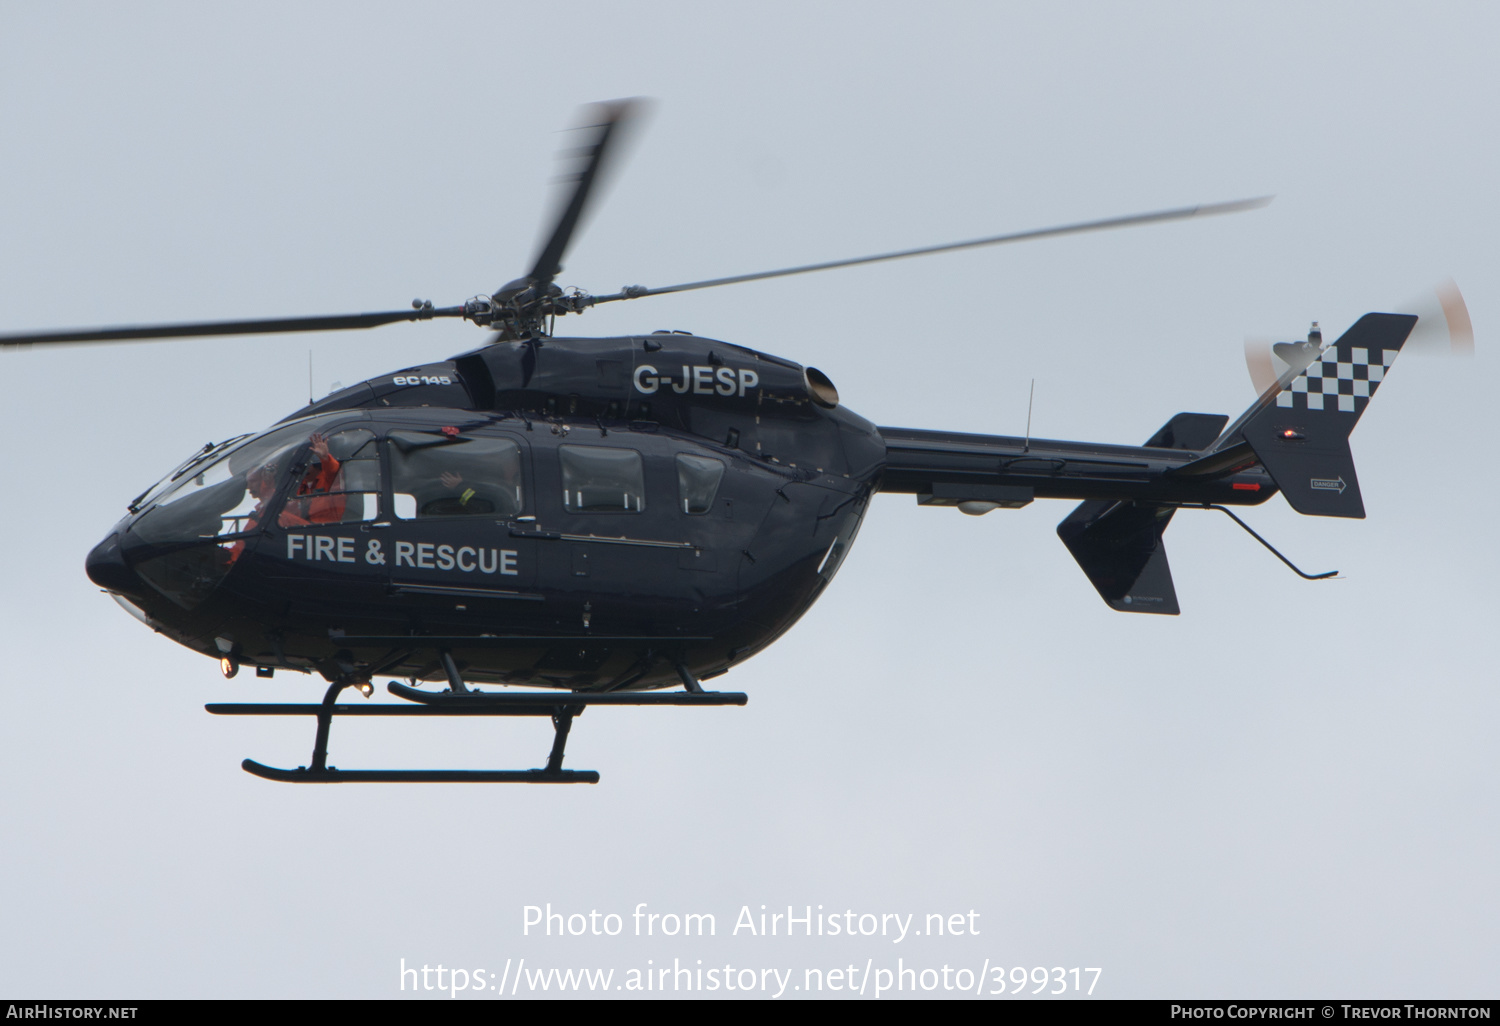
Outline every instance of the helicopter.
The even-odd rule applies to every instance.
[[[367,329],[404,321],[462,318],[492,332],[483,345],[447,360],[412,366],[336,391],[257,433],[206,446],[141,494],[86,559],[87,576],[141,622],[186,647],[219,660],[223,674],[318,673],[328,684],[320,703],[209,703],[210,714],[314,716],[317,725],[310,764],[287,770],[244,759],[245,771],[281,783],[472,782],[597,783],[598,772],[562,768],[572,719],[592,705],[741,706],[747,695],[703,688],[783,636],[822,594],[848,555],[875,493],[913,494],[919,504],[981,515],[1050,498],[1079,502],[1056,531],[1102,599],[1117,611],[1174,616],[1180,611],[1162,536],[1179,508],[1223,511],[1304,579],[1332,577],[1302,572],[1232,512],[1282,494],[1303,515],[1364,517],[1348,437],[1418,321],[1412,314],[1368,313],[1329,345],[1315,323],[1306,340],[1276,347],[1284,368],[1241,416],[1180,412],[1140,446],[986,435],[876,425],[848,409],[827,374],[777,356],[679,330],[599,339],[556,334],[556,319],[609,303],[935,253],[1252,210],[1268,198],[1177,208],[784,269],[597,295],[556,285],[569,244],[641,103],[630,99],[593,107],[578,168],[528,273],[495,291],[446,308],[418,299],[408,309],[364,314],[152,325],[0,335],[2,348],[210,336]],[[551,719],[554,743],[543,767],[524,770],[338,769],[327,762],[332,719],[365,716],[527,716]],[[371,696],[375,676],[406,678],[386,688],[400,703],[340,704],[345,688]],[[489,691],[475,685],[528,686],[524,692]]]

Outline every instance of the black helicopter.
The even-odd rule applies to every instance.
[[[1329,347],[1317,332],[1276,350],[1290,368],[1232,425],[1227,416],[1180,412],[1140,447],[875,426],[843,406],[834,384],[815,368],[683,331],[612,338],[557,338],[554,319],[604,303],[950,250],[1247,210],[1264,199],[1183,208],[753,274],[596,296],[555,285],[566,249],[636,102],[599,106],[573,187],[528,275],[458,306],[341,316],[144,326],[0,336],[3,347],[241,334],[341,330],[458,317],[494,330],[486,345],[446,361],[411,367],[333,393],[260,432],[206,447],[128,504],[128,514],[87,557],[88,576],[152,629],[220,661],[226,677],[249,665],[266,678],[278,669],[319,673],[330,683],[320,704],[209,704],[210,713],[317,716],[312,762],[291,771],[244,760],[248,772],[287,782],[400,781],[597,782],[598,773],[561,768],[572,718],[590,704],[744,705],[746,695],[705,691],[699,682],[719,676],[775,641],[808,609],[840,568],[876,491],[915,494],[919,503],[979,514],[1051,497],[1081,501],[1056,530],[1104,601],[1120,612],[1179,613],[1162,534],[1180,508],[1228,509],[1265,502],[1280,490],[1301,514],[1362,518],[1364,513],[1347,438],[1416,322],[1412,315],[1368,313]],[[329,728],[334,715],[526,715],[551,717],[555,739],[545,767],[537,770],[338,770],[326,764]],[[370,695],[375,675],[409,678],[388,687],[404,704],[339,705],[345,687]],[[471,683],[545,688],[509,694],[472,689]],[[447,682],[443,692],[418,689],[417,680]]]

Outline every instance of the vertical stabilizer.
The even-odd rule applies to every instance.
[[[1390,369],[1417,320],[1414,315],[1370,313],[1364,316],[1298,373],[1281,380],[1282,387],[1263,396],[1217,448],[1238,442],[1241,436],[1297,512],[1310,515],[1361,518],[1365,515],[1348,439],[1363,412]]]

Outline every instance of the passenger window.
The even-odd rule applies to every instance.
[[[681,508],[684,513],[695,515],[709,513],[725,469],[724,463],[718,459],[687,454],[678,454],[676,460]]]
[[[643,462],[640,453],[634,450],[587,446],[563,445],[558,448],[562,475],[564,508],[571,512],[641,512],[644,507],[644,483]]]
[[[379,478],[380,472],[376,437],[371,430],[356,427],[326,436],[328,459],[321,458],[315,435],[302,477],[289,496],[279,521],[284,526],[308,524],[356,523],[375,519],[378,513]]]
[[[394,515],[403,519],[473,515],[504,517],[518,515],[523,507],[521,452],[519,444],[508,439],[455,436],[438,432],[390,431]]]

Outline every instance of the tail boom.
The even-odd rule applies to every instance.
[[[1200,453],[1158,445],[1128,446],[886,427],[879,428],[887,447],[886,466],[878,490],[933,499],[934,505],[954,505],[965,499],[985,502],[997,487],[1005,489],[1005,494],[1057,499],[1154,502],[1181,505],[1258,505],[1277,493],[1274,481],[1258,466],[1212,477],[1180,475],[1175,472],[1197,460]],[[1227,419],[1219,415],[1192,414],[1180,416],[1207,417],[1221,424]]]
[[[1179,413],[1140,447],[881,427],[888,453],[879,491],[916,494],[921,504],[957,506],[970,513],[1027,505],[1034,497],[1082,500],[1056,531],[1107,604],[1119,611],[1175,614],[1179,611],[1162,533],[1180,506],[1257,506],[1281,490],[1298,513],[1359,518],[1365,514],[1347,438],[1417,322],[1412,315],[1370,313],[1361,318],[1332,345],[1319,350],[1310,336],[1305,361],[1290,369],[1225,431],[1225,415]]]

